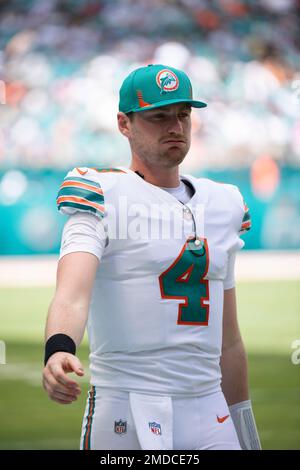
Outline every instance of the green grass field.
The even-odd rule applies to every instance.
[[[88,349],[85,341],[79,350],[79,356],[85,365],[86,373],[85,378],[80,380],[83,392],[77,402],[69,406],[59,405],[49,400],[41,386],[41,376],[43,356],[43,333],[47,309],[54,289],[38,288],[13,288],[0,290],[0,339],[6,343],[6,365],[0,365],[0,449],[78,449],[82,418],[88,387]],[[238,288],[238,300],[240,324],[248,353],[251,394],[258,427],[264,449],[300,449],[300,366],[291,363],[291,343],[296,339],[300,339],[300,291],[298,282],[283,281],[281,282],[263,282],[239,283]]]

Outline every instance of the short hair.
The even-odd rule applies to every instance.
[[[125,113],[127,117],[128,117],[131,122],[133,121],[134,115],[135,113],[131,111],[132,112],[126,113]]]

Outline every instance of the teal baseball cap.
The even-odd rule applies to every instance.
[[[208,105],[201,101],[197,101],[193,99],[192,85],[189,78],[183,71],[167,66],[160,64],[151,64],[137,69],[130,73],[124,80],[120,89],[119,111],[124,113],[135,112],[139,112],[173,104],[183,102],[190,103],[192,107],[201,108]]]

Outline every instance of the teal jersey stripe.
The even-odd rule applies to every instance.
[[[70,207],[75,208],[81,211],[88,211],[94,214],[97,214],[101,216],[99,217],[103,217],[104,216],[104,212],[101,211],[96,209],[96,208],[86,205],[82,203],[78,203],[67,201],[61,202],[63,203],[58,204],[58,210],[59,210],[63,207]]]
[[[89,180],[85,178],[77,177],[67,177],[64,179],[64,183],[66,181],[77,181],[84,184],[88,184],[97,188],[100,188],[100,184],[99,183],[92,180]]]
[[[251,217],[249,211],[248,211],[246,212],[245,212],[242,223],[243,223],[251,219]]]
[[[123,170],[117,168],[109,167],[104,167],[102,168],[93,168],[95,171],[100,172],[110,172],[125,173]]]
[[[102,205],[104,204],[104,196],[90,190],[85,189],[74,186],[75,187],[66,186],[68,187],[62,187],[59,192],[57,198],[61,196],[67,196],[69,195],[77,197],[82,197],[92,202],[98,203]]]
[[[249,231],[251,228],[251,222],[250,225],[247,227],[241,227],[240,232]]]

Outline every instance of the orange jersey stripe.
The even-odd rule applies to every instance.
[[[60,204],[66,201],[67,202],[73,202],[77,203],[82,204],[93,207],[100,211],[104,213],[104,206],[97,203],[92,202],[85,199],[85,198],[73,196],[60,196],[57,200],[57,204]]]
[[[242,224],[242,228],[246,228],[250,226],[251,226],[251,220],[247,221]]]
[[[88,169],[86,170],[81,170],[80,168],[76,167],[76,169],[81,175],[85,175],[88,171]]]
[[[98,194],[103,195],[103,191],[101,188],[97,188],[86,183],[81,183],[77,181],[64,181],[66,182],[62,183],[61,188],[66,187],[73,186],[89,190]]]

